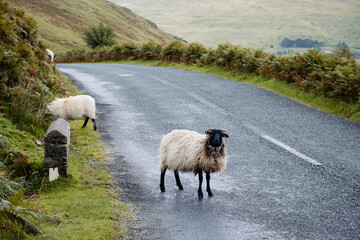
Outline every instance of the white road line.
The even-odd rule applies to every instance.
[[[130,77],[134,75],[132,74],[118,74],[119,76],[124,77]]]
[[[309,157],[299,152],[283,143],[267,135],[261,135],[261,137],[277,145],[295,155],[312,164],[316,166],[321,166],[322,164],[317,161],[316,160]]]

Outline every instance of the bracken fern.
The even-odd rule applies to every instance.
[[[18,182],[8,179],[4,170],[5,166],[4,164],[0,162],[0,232],[12,232],[12,236],[24,237],[25,233],[28,234],[37,234],[41,233],[40,229],[30,220],[30,218],[35,221],[48,220],[54,219],[50,216],[45,215],[39,212],[29,210],[19,206],[14,205],[11,200],[19,194],[19,190],[22,188],[22,184]]]

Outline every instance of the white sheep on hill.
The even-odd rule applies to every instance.
[[[54,61],[54,54],[50,49],[46,49],[47,55],[47,56],[51,62],[52,64]]]

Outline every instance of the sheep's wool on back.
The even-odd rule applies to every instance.
[[[205,148],[207,147],[206,142],[206,135],[198,133],[194,131],[184,130],[175,130],[164,136],[160,144],[159,152],[160,154],[160,166],[161,172],[166,167],[171,170],[177,170],[185,172],[192,172],[197,173],[199,169],[208,173],[219,172],[225,170],[227,160],[226,153],[224,148],[222,153],[209,153]]]
[[[67,98],[63,98],[57,99],[54,101],[49,105],[49,109],[55,114],[60,116],[61,117],[66,120],[73,120],[82,119],[86,117],[88,117],[92,119],[95,119],[95,101],[91,96],[85,95],[79,95],[77,96],[72,96]]]

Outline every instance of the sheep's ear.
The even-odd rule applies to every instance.
[[[229,136],[226,132],[226,130],[225,129],[221,129],[222,133],[223,131],[224,137],[224,138],[228,138]]]
[[[210,135],[210,132],[214,129],[210,128],[205,131],[206,135]]]

